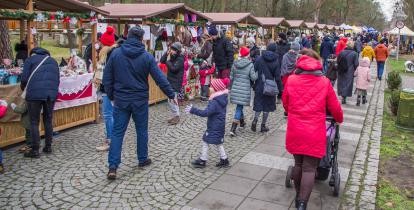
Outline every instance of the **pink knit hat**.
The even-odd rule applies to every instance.
[[[230,81],[228,78],[223,78],[225,79],[215,79],[211,81],[211,86],[214,90],[215,91],[222,91],[228,88],[226,87],[229,85]]]

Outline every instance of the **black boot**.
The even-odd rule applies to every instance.
[[[256,132],[257,122],[256,118],[255,120],[252,121],[251,130],[254,132]]]
[[[25,153],[24,152],[24,157],[31,158],[39,158],[40,156],[39,151],[34,149],[33,149],[29,151]]]
[[[216,167],[222,168],[225,167],[228,167],[230,164],[228,158],[224,159],[220,159],[220,163],[219,161],[216,165]]]
[[[267,132],[269,131],[269,127],[268,129],[265,124],[261,124],[261,132],[264,132],[262,133]]]
[[[45,146],[42,151],[44,152],[42,153],[51,154],[52,152],[52,148],[49,144],[49,146]]]
[[[240,128],[244,128],[246,124],[244,118],[240,119]]]
[[[362,104],[366,104],[367,103],[367,99],[366,96],[362,96]]]
[[[238,123],[237,122],[233,122],[232,125],[231,129],[230,134],[232,137],[236,136],[236,131]]]
[[[360,106],[361,98],[361,96],[357,96],[357,101],[356,106]]]
[[[301,200],[298,202],[299,204],[297,208],[297,210],[306,210],[307,204],[307,202],[305,201],[301,201]]]
[[[346,104],[346,97],[342,97],[342,104]]]
[[[206,166],[206,161],[202,160],[199,158],[191,162],[192,166],[195,168],[205,168]]]
[[[299,195],[300,194],[296,193],[295,202],[295,208],[298,208],[299,206]]]

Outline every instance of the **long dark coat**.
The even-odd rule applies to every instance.
[[[338,69],[346,69],[345,73],[342,71],[338,71],[338,83],[337,87],[338,91],[338,95],[345,97],[352,97],[354,78],[354,73],[359,64],[358,55],[353,49],[349,49],[347,48],[341,52],[338,57],[337,62],[338,60],[338,65],[341,65],[341,60],[346,58],[346,62],[342,62],[344,66],[338,66]]]
[[[283,88],[281,79],[280,64],[277,54],[271,51],[265,51],[262,56],[257,59],[255,63],[255,69],[258,73],[258,78],[255,83],[255,93],[253,110],[257,112],[272,112],[276,110],[276,96],[272,97],[263,95],[264,83],[262,79],[262,75],[265,74],[265,79],[274,79],[277,83],[280,92],[282,92],[282,88]]]

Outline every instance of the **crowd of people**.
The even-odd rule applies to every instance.
[[[270,113],[275,111],[277,104],[282,103],[287,117],[286,148],[294,157],[295,163],[292,176],[296,191],[296,208],[305,210],[314,184],[316,169],[321,158],[326,155],[326,116],[331,114],[337,123],[343,123],[343,112],[333,87],[337,79],[338,95],[342,97],[342,104],[346,104],[346,99],[353,96],[354,77],[356,77],[357,106],[367,103],[367,91],[371,78],[370,67],[373,60],[377,61],[377,78],[381,81],[384,68],[384,63],[389,55],[387,47],[388,41],[385,36],[380,39],[368,34],[347,35],[325,34],[321,38],[314,34],[279,33],[276,42],[270,42],[263,51],[256,44],[254,37],[246,38],[246,46],[237,46],[235,51],[235,43],[214,26],[210,26],[207,34],[203,34],[200,48],[193,58],[201,65],[198,72],[201,86],[201,101],[208,102],[204,108],[197,108],[190,104],[183,109],[187,113],[207,118],[207,126],[202,139],[200,156],[190,164],[198,169],[207,165],[209,145],[216,145],[220,156],[216,167],[226,167],[231,164],[224,148],[226,114],[229,108],[235,110],[229,136],[238,136],[237,127],[245,128],[248,123],[243,110],[253,105],[254,117],[250,125],[251,131],[256,132],[260,114],[262,118],[259,132],[268,132],[267,122]],[[98,63],[94,78],[94,82],[100,97],[106,135],[101,145],[95,147],[99,151],[108,151],[108,180],[116,179],[118,169],[121,163],[122,144],[131,117],[135,121],[138,167],[145,167],[152,163],[148,153],[148,106],[149,95],[148,76],[151,75],[155,82],[168,98],[168,105],[172,117],[166,122],[172,126],[180,123],[181,108],[183,99],[183,83],[187,57],[180,42],[171,43],[168,50],[161,58],[160,63],[165,64],[168,70],[167,75],[163,74],[153,55],[146,51],[143,41],[145,31],[138,26],[130,28],[127,36],[117,40],[113,28],[109,26],[104,33],[99,35],[99,42],[94,46],[88,45],[85,55],[90,57],[92,49],[98,51]],[[25,60],[21,86],[26,102],[21,105],[0,103],[4,106],[10,106],[16,113],[21,113],[23,126],[26,130],[26,145],[22,150],[25,157],[39,158],[40,136],[38,127],[42,114],[45,131],[45,145],[42,151],[46,153],[52,153],[53,126],[52,128],[53,108],[58,93],[59,79],[59,66],[46,49],[35,48],[30,51],[30,57]]]

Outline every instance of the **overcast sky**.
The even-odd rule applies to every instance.
[[[393,11],[393,7],[395,0],[375,0],[379,2],[380,2],[381,5],[385,15],[387,16],[385,17],[389,20],[391,19]]]

